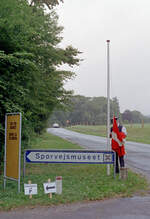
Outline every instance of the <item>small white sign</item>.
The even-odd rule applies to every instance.
[[[37,194],[37,184],[24,184],[24,191],[25,195],[33,195]]]
[[[44,189],[45,194],[52,193],[56,193],[56,183],[54,182],[50,182],[52,183],[43,183]]]

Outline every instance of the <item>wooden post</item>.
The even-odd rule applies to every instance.
[[[120,169],[120,179],[124,179],[123,180],[127,179],[128,175],[127,168],[123,167],[121,168]]]
[[[30,193],[29,198],[32,199],[32,194],[31,195]],[[28,184],[31,184],[31,180],[30,181],[29,179]]]
[[[50,193],[48,194],[50,199],[52,199],[52,193]],[[48,183],[52,182],[50,181],[52,180],[48,179]]]

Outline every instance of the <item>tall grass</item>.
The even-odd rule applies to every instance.
[[[87,164],[28,164],[26,168],[26,176],[21,178],[21,193],[17,193],[17,182],[8,181],[5,192],[2,186],[3,182],[3,178],[1,176],[0,181],[1,186],[0,189],[0,210],[8,210],[20,207],[32,207],[42,205],[46,206],[62,204],[71,203],[80,201],[91,200],[100,200],[117,197],[131,196],[136,192],[146,190],[148,189],[148,185],[147,180],[136,174],[129,171],[127,180],[120,180],[118,176],[114,179],[113,174],[113,168],[111,165],[111,175],[107,176],[106,171],[106,165],[100,164],[101,165]],[[53,149],[51,148],[60,149],[60,148],[67,149],[79,149],[79,146],[66,141],[60,138],[47,133],[40,136],[36,136],[31,143],[31,148],[38,149]],[[63,180],[63,191],[62,195],[53,194],[53,198],[49,199],[48,195],[44,194],[43,183],[47,181],[50,177],[51,181],[55,181],[56,176],[62,176]],[[33,199],[29,199],[29,197],[24,195],[24,183],[28,183],[28,179],[32,181],[32,183],[37,183],[38,187],[38,195],[33,195]]]

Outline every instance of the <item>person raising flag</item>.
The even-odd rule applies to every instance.
[[[115,151],[116,155],[116,173],[119,173],[119,162],[121,168],[125,167],[124,158],[125,152],[126,154],[125,149],[125,139],[127,135],[127,132],[125,127],[120,125],[117,117],[114,117],[111,121],[112,124],[113,122],[113,127],[111,129],[110,137],[112,138],[111,145],[113,151]]]

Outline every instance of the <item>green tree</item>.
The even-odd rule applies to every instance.
[[[136,110],[131,111],[129,110],[125,110],[122,114],[122,119],[124,122],[133,123],[137,123],[148,122],[150,121],[148,117],[145,116],[140,112]]]
[[[129,122],[130,124],[132,121],[132,112],[129,110],[125,110],[122,114],[122,120],[125,121]]]
[[[39,133],[46,127],[46,123],[50,115],[55,107],[64,105],[69,99],[71,92],[64,89],[63,86],[65,81],[70,79],[74,76],[73,72],[61,70],[61,65],[66,64],[71,66],[78,65],[80,61],[78,57],[79,51],[71,46],[63,49],[58,46],[62,39],[60,35],[63,29],[62,27],[58,26],[58,16],[53,10],[45,14],[43,8],[30,5],[26,0],[1,0],[0,3],[0,116],[1,122],[0,131],[1,137],[4,137],[4,125],[5,113],[12,112],[22,112],[23,116],[23,139],[28,140],[32,132],[35,131]]]
[[[117,98],[118,97],[114,97],[113,99],[112,97],[111,104],[111,117],[115,116],[120,117],[121,117],[120,112],[119,102]]]
[[[54,119],[59,123],[64,124],[63,117],[60,115],[64,114],[65,116],[65,120],[69,120],[71,123],[72,124],[81,124],[98,125],[102,125],[106,124],[107,118],[107,98],[103,97],[87,97],[79,95],[78,95],[70,97],[70,101],[71,103],[70,112],[66,112],[62,113],[59,112],[59,120],[58,117],[57,111],[53,113],[52,120],[54,123]],[[118,116],[120,115],[119,105],[119,101],[115,98],[110,101],[111,115],[112,117],[114,114]]]
[[[31,6],[36,5],[42,6],[45,5],[50,9],[55,6],[59,4],[59,2],[63,2],[63,0],[31,0],[30,3]]]

